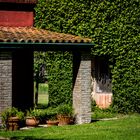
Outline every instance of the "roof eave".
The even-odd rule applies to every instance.
[[[78,50],[76,49],[81,50],[90,50],[94,45],[94,43],[34,43],[30,42],[32,43],[19,42],[21,43],[17,42],[0,42],[0,49],[15,49],[26,48],[36,50]]]

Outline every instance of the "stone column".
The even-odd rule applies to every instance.
[[[75,67],[73,68],[78,70],[74,70],[74,75],[75,75],[74,79],[73,92],[73,105],[76,121],[77,124],[90,123],[91,121],[91,65],[90,52],[80,52],[79,54],[75,54],[74,61],[74,65],[78,64],[77,65],[79,66],[73,66]]]
[[[0,52],[0,115],[1,113],[1,112],[5,110],[7,108],[11,107],[12,105],[12,54],[9,52]],[[1,118],[0,120],[1,122]]]

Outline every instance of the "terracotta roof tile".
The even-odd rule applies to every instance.
[[[62,43],[66,42],[73,43],[87,43],[91,42],[91,39],[87,38],[83,38],[78,36],[67,34],[54,32],[46,30],[34,28],[35,27],[0,27],[0,42],[16,42],[35,43],[44,43],[55,42]]]

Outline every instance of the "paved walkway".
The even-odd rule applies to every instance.
[[[10,140],[10,138],[1,137],[0,135],[0,140]]]
[[[27,130],[35,128],[36,127],[26,127],[28,126],[20,128],[20,130]],[[47,124],[42,124],[37,126],[38,127],[44,127],[44,128],[48,127]]]

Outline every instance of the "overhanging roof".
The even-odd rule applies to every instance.
[[[66,48],[67,49],[71,47],[72,46],[80,46],[77,48],[90,48],[87,46],[93,46],[93,44],[91,42],[92,40],[88,38],[85,38],[78,36],[67,34],[54,32],[46,30],[40,29],[38,29],[34,27],[2,27],[1,25],[0,30],[0,48],[19,48],[27,46],[33,46],[41,48],[43,45],[43,47],[47,45],[47,46],[56,48],[56,46],[61,46],[62,49]]]
[[[56,43],[54,42],[59,43],[65,42],[74,43],[87,43],[91,42],[91,39],[87,38],[83,38],[78,36],[67,34],[62,33],[58,33],[46,30],[34,28],[35,27],[0,27],[0,42],[16,42],[35,43],[47,43],[51,42]]]

